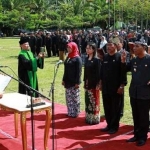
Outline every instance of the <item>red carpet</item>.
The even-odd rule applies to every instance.
[[[101,123],[98,125],[92,125],[92,126],[85,124],[84,117],[84,112],[82,112],[78,118],[68,118],[66,115],[66,106],[61,105],[56,103],[55,108],[55,125],[54,123],[55,131],[55,140],[54,149],[57,150],[93,150],[145,150],[149,150],[150,148],[150,135],[149,133],[149,138],[146,145],[141,147],[139,147],[135,146],[135,143],[128,143],[124,142],[129,138],[132,137],[132,132],[133,128],[132,126],[122,125],[120,127],[118,133],[111,135],[101,132],[99,129],[106,126],[105,120],[101,119]],[[22,143],[21,139],[20,126],[19,127],[19,136],[18,138],[14,138],[14,125],[13,120],[14,122],[13,114],[8,112],[0,111],[0,150],[22,150]],[[35,114],[34,121],[35,119],[35,146],[36,150],[44,150],[43,145],[44,126],[45,120],[45,116],[44,112],[39,114]],[[32,150],[31,122],[30,117],[29,115],[27,119],[28,143],[28,150]],[[50,134],[48,144],[49,150],[52,150],[52,140],[51,131],[53,130],[50,130]]]

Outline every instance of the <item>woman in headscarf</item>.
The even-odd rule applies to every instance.
[[[105,36],[101,36],[101,41],[99,47],[99,48],[104,50],[106,54],[106,46],[107,42]]]
[[[66,98],[67,109],[68,111],[67,115],[71,117],[77,117],[79,115],[80,111],[80,93],[79,86],[81,82],[81,81],[82,63],[80,55],[79,57],[79,52],[77,44],[73,42],[71,42],[67,44],[68,57],[66,59],[64,63],[64,73],[63,77],[62,86],[63,84],[66,90],[65,94]]]
[[[85,97],[85,113],[86,111],[85,122],[88,124],[98,124],[100,121],[100,71],[101,67],[100,58],[99,60],[96,56],[96,44],[94,43],[88,43],[86,48],[86,52],[88,56],[85,61],[84,74],[84,79]]]

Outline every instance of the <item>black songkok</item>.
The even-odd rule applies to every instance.
[[[28,40],[23,38],[21,40],[20,38],[19,44],[21,45],[28,42]]]

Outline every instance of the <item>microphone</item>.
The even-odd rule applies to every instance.
[[[55,64],[58,65],[62,63],[64,62],[61,60],[60,60]]]
[[[5,68],[9,66],[7,66],[0,66],[0,68]]]

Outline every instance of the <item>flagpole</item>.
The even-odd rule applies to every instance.
[[[108,16],[109,14],[108,21],[108,30],[110,27],[110,0],[108,0],[108,14],[109,12]]]
[[[115,19],[116,21],[115,16],[115,0],[114,1],[114,32],[115,30]]]

